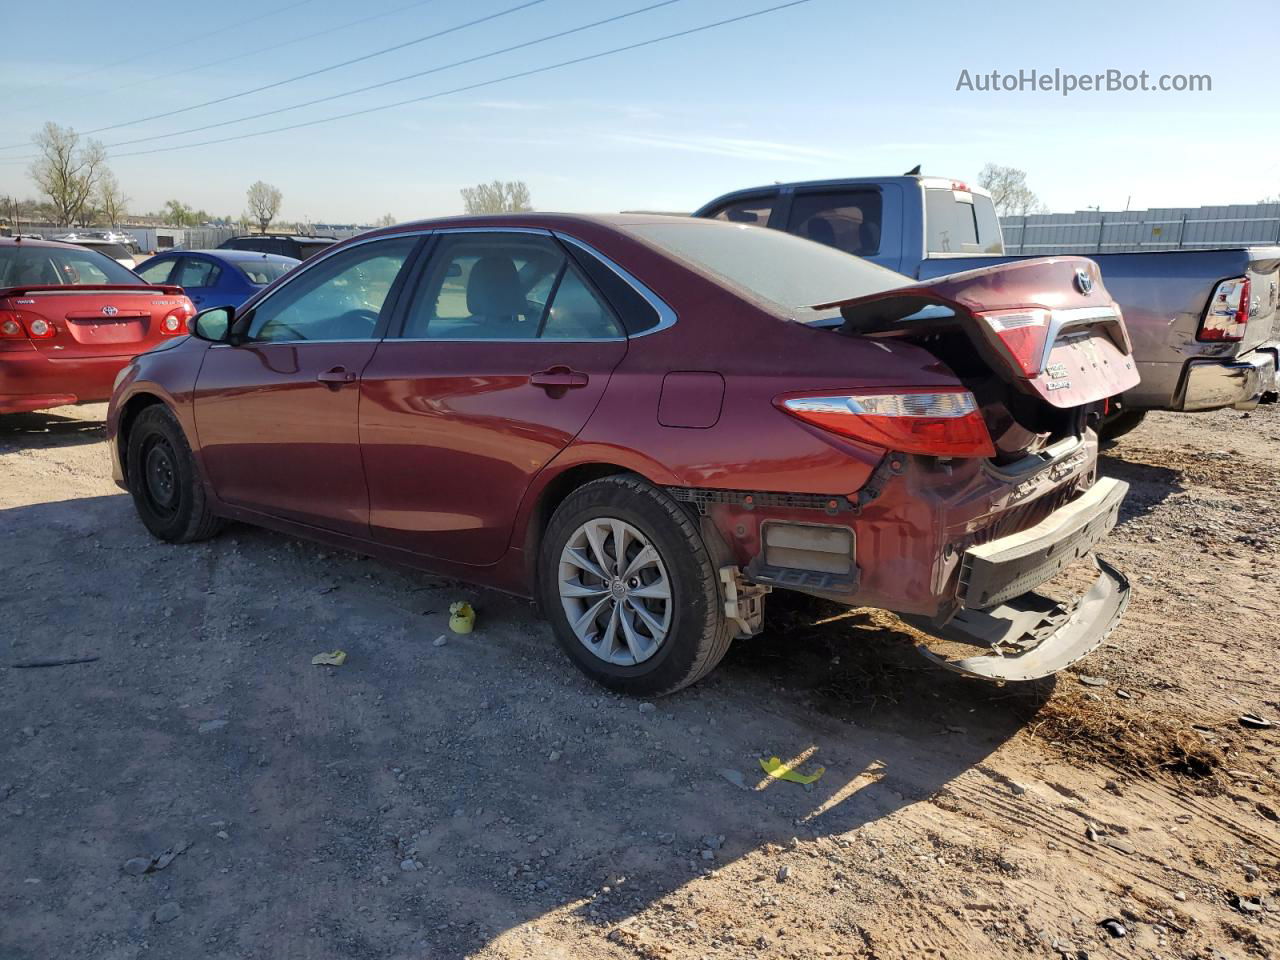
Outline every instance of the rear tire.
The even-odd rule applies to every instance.
[[[722,660],[734,634],[724,614],[717,571],[696,525],[674,500],[643,480],[625,475],[594,480],[573,491],[557,508],[544,535],[539,554],[539,600],[564,651],[587,676],[610,689],[635,696],[654,697],[669,694],[701,679]],[[619,538],[622,543],[622,564],[616,554]]]
[[[206,539],[217,533],[224,522],[210,511],[200,475],[184,433],[173,413],[164,404],[155,404],[142,411],[134,422],[128,436],[127,455],[128,486],[140,518],[154,537],[172,543],[187,543]]]
[[[1144,421],[1147,410],[1129,410],[1123,411],[1111,418],[1104,420],[1099,426],[1098,432],[1100,440],[1113,441],[1133,431]]]

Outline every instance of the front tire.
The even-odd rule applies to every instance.
[[[218,532],[223,522],[209,510],[203,485],[185,434],[173,413],[160,403],[142,410],[133,424],[128,436],[127,453],[128,486],[140,518],[154,537],[172,543],[186,543],[206,539]]]
[[[563,650],[585,674],[608,688],[635,696],[654,697],[669,694],[697,681],[711,671],[725,655],[733,634],[723,610],[717,572],[696,525],[678,504],[655,487],[633,476],[613,476],[587,483],[570,494],[557,508],[543,537],[539,557],[539,598]]]

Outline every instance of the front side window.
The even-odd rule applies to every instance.
[[[425,272],[406,321],[404,337],[414,339],[447,340],[531,340],[535,339],[586,340],[623,336],[614,315],[566,257],[561,247],[549,237],[521,234],[460,233],[443,235]]]
[[[882,204],[880,191],[873,189],[798,194],[792,202],[787,231],[801,237],[859,256],[872,256],[879,252],[882,215]]]
[[[753,224],[766,227],[777,195],[771,195],[735,200],[719,208],[711,214],[708,218],[736,223]]]
[[[417,242],[418,237],[398,237],[359,245],[323,261],[300,275],[254,309],[248,333],[252,341],[322,341],[367,339],[373,337],[393,284]]]
[[[16,244],[0,249],[0,287],[10,286],[112,284],[136,285],[140,282],[137,276],[113,260],[94,251],[82,248],[42,247]]]
[[[185,288],[200,288],[213,286],[216,282],[220,271],[217,265],[208,260],[188,258],[184,258],[176,275],[175,283]]]

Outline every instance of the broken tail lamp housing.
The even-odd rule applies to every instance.
[[[1221,281],[1214,290],[1197,334],[1197,340],[1204,342],[1238,342],[1244,338],[1252,308],[1251,283],[1247,276]]]
[[[973,395],[963,388],[931,388],[926,390],[899,390],[870,393],[783,397],[774,402],[780,409],[804,422],[836,434],[879,447],[904,453],[943,457],[994,457],[995,449]]]

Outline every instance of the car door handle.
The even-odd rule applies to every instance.
[[[348,371],[343,367],[339,366],[317,374],[316,380],[327,385],[332,389],[336,389],[343,384],[356,381],[356,373]]]
[[[549,369],[531,374],[529,380],[532,385],[546,389],[566,389],[584,387],[588,385],[589,379],[587,374],[575,371],[563,366],[556,366]]]

